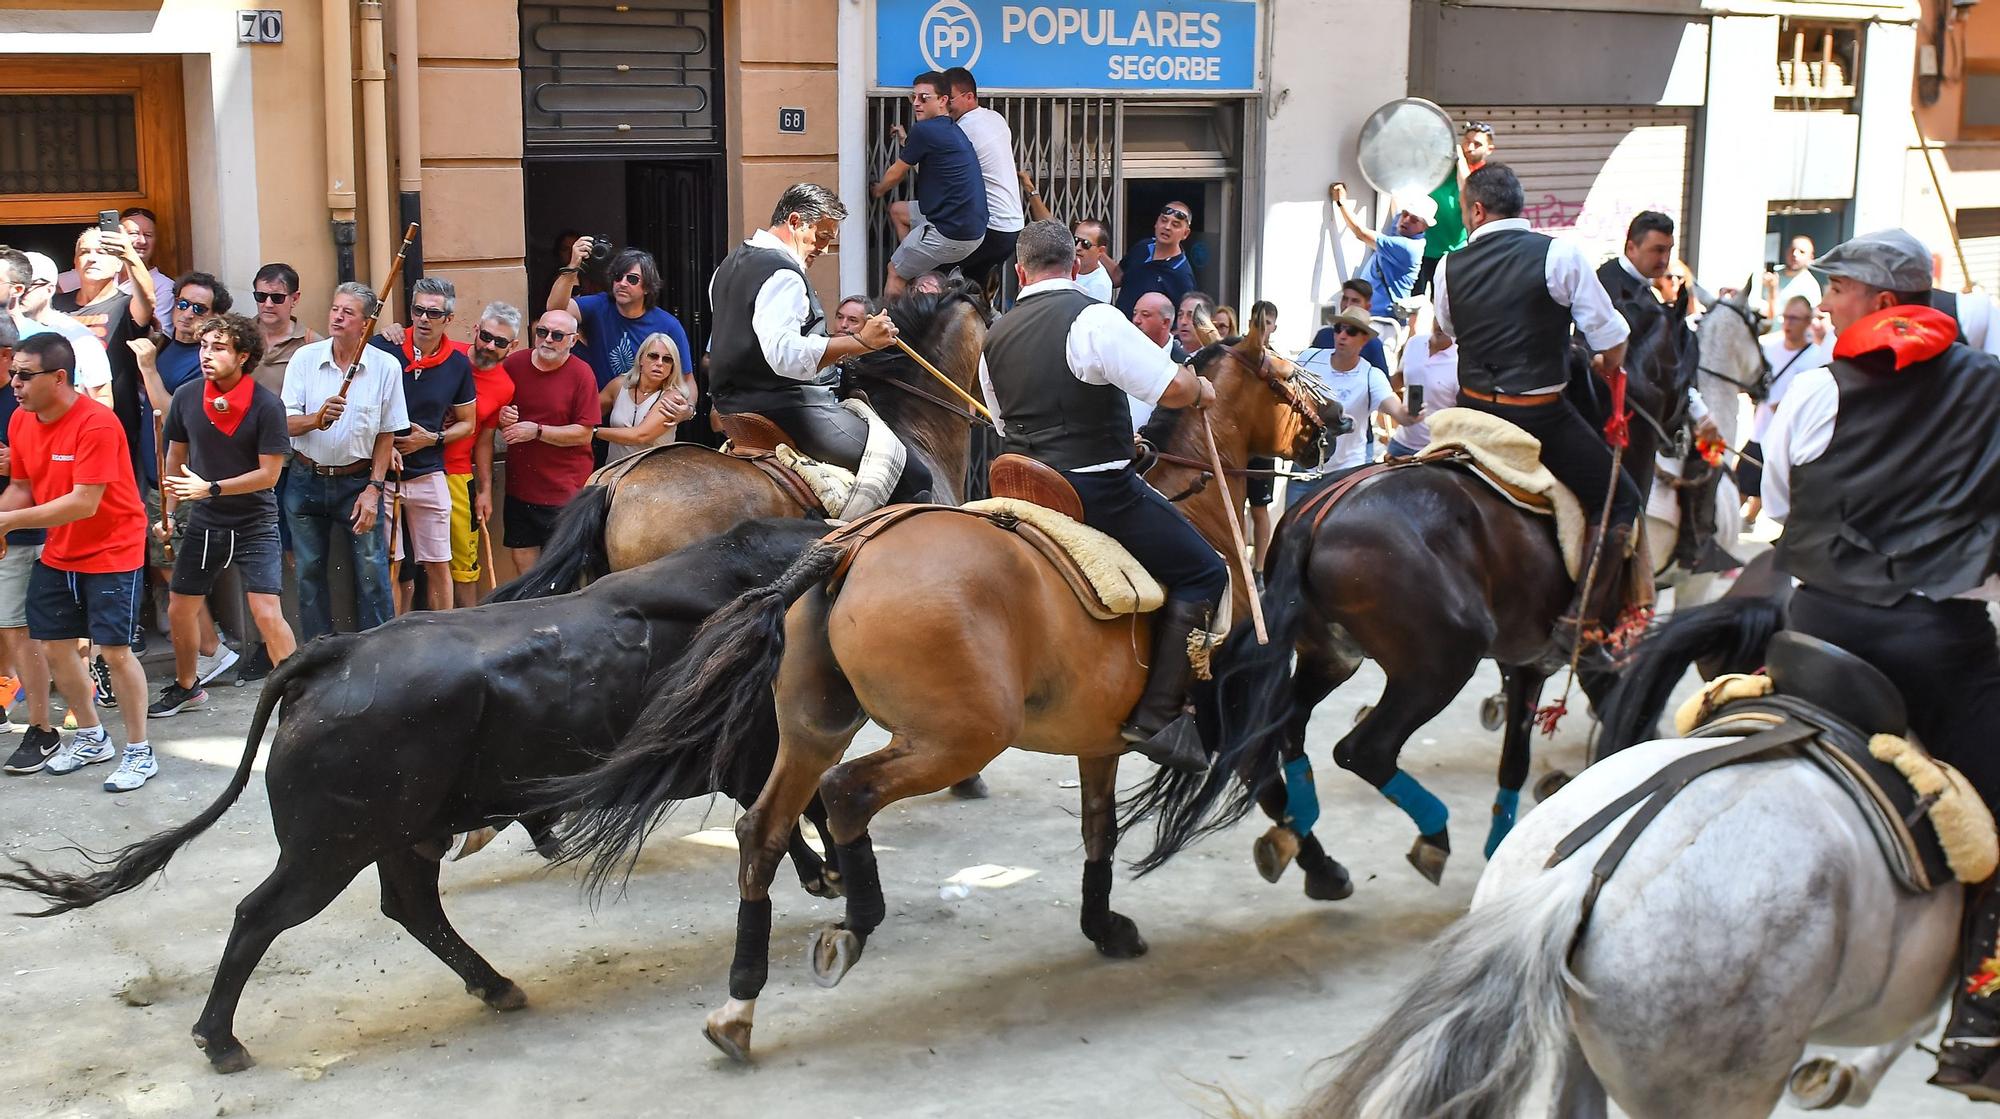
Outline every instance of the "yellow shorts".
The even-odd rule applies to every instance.
[[[475,583],[481,578],[478,530],[474,520],[473,501],[474,476],[469,474],[446,474],[451,502],[450,539],[451,550],[450,567],[452,580],[457,583]]]

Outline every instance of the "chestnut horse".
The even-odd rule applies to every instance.
[[[673,774],[729,765],[736,752],[754,745],[756,717],[775,696],[779,728],[778,760],[759,800],[735,825],[740,849],[738,937],[728,1002],[709,1016],[704,1034],[733,1059],[748,1059],[755,1002],[766,979],[771,915],[769,888],[790,827],[817,790],[823,798],[848,899],[845,920],[820,932],[810,955],[819,983],[831,987],[855,963],[886,910],[867,826],[882,808],[974,775],[1009,746],[1078,758],[1085,848],[1081,929],[1106,957],[1135,958],[1147,949],[1134,923],[1109,907],[1121,722],[1136,703],[1148,672],[1136,653],[1150,647],[1147,616],[1095,621],[1063,579],[1029,544],[983,519],[941,511],[912,515],[860,546],[817,544],[773,585],[745,595],[714,619],[604,767],[550,786],[557,801],[577,814],[564,841],[565,858],[592,860],[591,880],[599,885],[635,858],[648,830],[673,803]],[[1314,403],[1263,351],[1262,334],[1204,347],[1194,362],[1217,390],[1208,418],[1224,471],[1242,468],[1251,455],[1304,456],[1338,406]],[[1231,512],[1213,483],[1188,498],[1182,508],[1209,542],[1227,554]],[[866,719],[892,730],[887,747],[843,763],[842,755]],[[1174,459],[1206,458],[1205,424],[1185,421],[1166,450]],[[1200,472],[1167,461],[1148,479],[1169,495],[1183,491]],[[1240,617],[1248,611],[1248,594],[1239,581],[1234,600]],[[838,594],[828,591],[829,578],[844,564]]]
[[[676,443],[601,468],[560,513],[537,565],[492,595],[493,602],[543,597],[570,591],[602,575],[635,567],[754,519],[805,515],[796,500],[756,464],[698,445]],[[898,349],[868,354],[845,367],[843,396],[868,389],[869,403],[932,475],[934,500],[944,505],[961,502],[967,470],[971,414],[941,385]],[[969,285],[957,281],[936,294],[912,290],[887,309],[904,339],[965,389],[974,388],[988,320],[985,309]]]

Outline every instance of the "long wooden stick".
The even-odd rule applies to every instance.
[[[921,367],[946,386],[977,414],[992,424],[993,418],[990,412],[982,403],[940,371],[907,343],[899,337],[894,340],[894,344]]]
[[[1961,272],[1963,291],[1968,293],[1973,290],[1973,279],[1966,259],[1953,213],[1945,197],[1940,177],[1935,164],[1930,145],[1917,114],[1913,108],[1912,113],[1913,123],[1934,188]]]
[[[497,571],[494,566],[493,552],[491,546],[488,521],[482,518],[478,522],[481,552],[481,581],[485,583],[489,593],[498,588]]]
[[[353,381],[360,371],[368,340],[373,337],[381,311],[390,295],[403,268],[406,254],[417,233],[419,225],[413,222],[408,225],[397,253],[393,259],[387,276],[377,294],[375,308],[365,322],[361,336],[363,349],[357,355],[344,374],[339,396],[344,399]]]
[[[1254,630],[1259,645],[1268,645],[1269,638],[1258,592],[1247,562],[1247,550],[1237,508],[1228,486],[1226,473],[1220,459],[1219,452],[1208,415],[1203,411],[1202,425],[1214,478],[1223,502],[1232,542],[1231,555],[1241,577],[1250,605]]]

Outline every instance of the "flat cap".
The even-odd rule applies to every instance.
[[[1844,276],[1871,287],[1893,291],[1929,291],[1932,286],[1932,256],[1928,247],[1906,230],[1892,228],[1857,236],[1835,247],[1813,262],[1813,267],[1833,276]]]

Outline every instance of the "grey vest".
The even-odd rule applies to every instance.
[[[715,273],[710,290],[713,314],[710,347],[710,392],[716,410],[726,413],[757,412],[772,408],[835,402],[833,387],[838,372],[830,365],[812,382],[782,377],[767,363],[752,325],[756,298],[766,281],[780,270],[790,270],[805,280],[810,312],[800,331],[802,335],[826,335],[824,312],[803,269],[787,251],[745,244],[729,254]]]
[[[1127,395],[1116,386],[1085,384],[1071,372],[1066,353],[1068,331],[1083,311],[1097,302],[1090,296],[1074,289],[1054,289],[1025,297],[997,320],[984,344],[988,370],[1005,429],[1004,451],[1028,456],[1061,471],[1130,458],[1135,447]]]
[[[1459,377],[1461,386],[1485,393],[1520,394],[1566,382],[1571,312],[1547,293],[1546,268],[1551,238],[1528,230],[1507,230],[1477,238],[1448,256],[1447,293],[1451,322],[1460,346]]]

